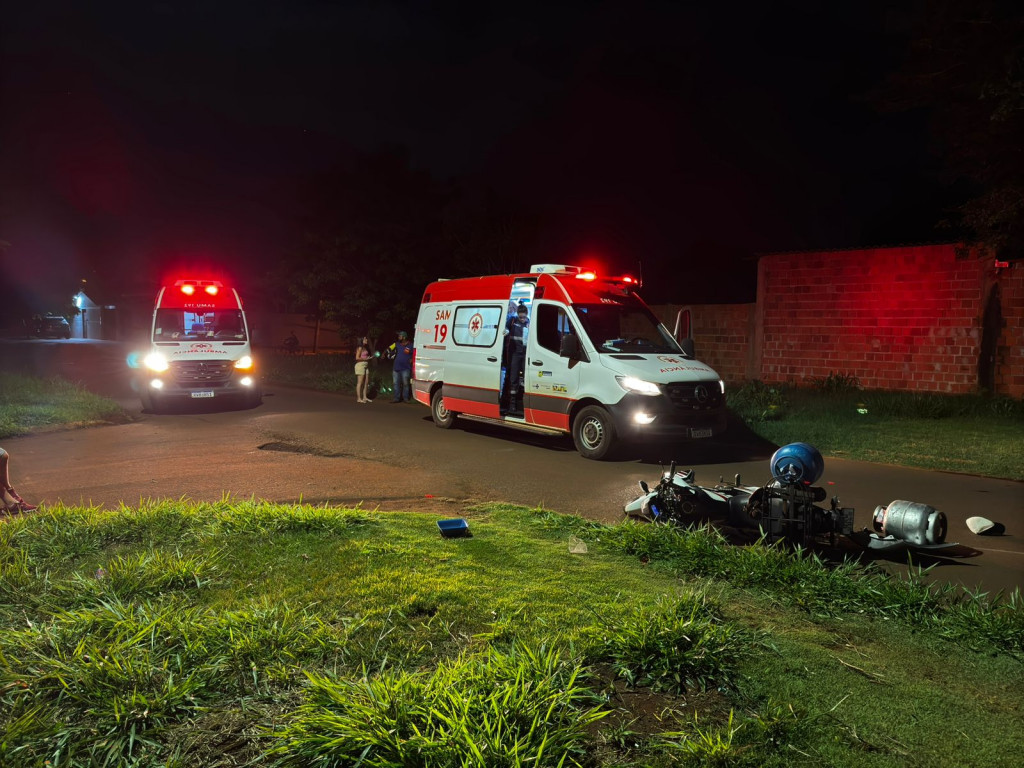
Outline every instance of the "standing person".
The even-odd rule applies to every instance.
[[[38,507],[24,501],[11,485],[9,474],[9,455],[4,449],[0,447],[0,483],[2,487],[0,500],[6,510],[11,513],[28,512],[34,510]]]
[[[523,403],[521,391],[521,380],[524,374],[527,331],[529,325],[528,308],[522,303],[518,303],[516,314],[508,318],[505,331],[506,357],[506,373],[499,403],[501,416],[509,415],[523,417]]]
[[[408,339],[408,335],[404,330],[397,333],[397,341],[388,347],[388,358],[393,360],[393,375],[394,397],[391,403],[412,402],[411,383],[411,374],[413,350],[413,343]]]
[[[369,362],[373,355],[370,346],[370,342],[368,336],[362,336],[355,351],[355,358],[356,392],[358,403],[368,403],[373,402],[367,397],[369,381]]]

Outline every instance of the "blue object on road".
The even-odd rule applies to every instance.
[[[770,463],[773,478],[783,484],[796,484],[811,485],[821,477],[824,469],[824,461],[817,449],[813,446],[807,443],[798,442],[789,444],[778,449],[771,458]]]

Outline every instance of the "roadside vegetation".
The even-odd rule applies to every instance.
[[[0,524],[0,761],[6,766],[357,766],[584,766],[588,768],[686,766],[1019,766],[1014,740],[1024,727],[1024,606],[1019,595],[976,595],[852,565],[830,565],[807,553],[760,545],[736,548],[706,526],[688,530],[633,523],[607,526],[542,510],[492,504],[464,511],[473,537],[443,540],[431,515],[225,500],[211,505],[166,500],[112,510],[56,506]]]
[[[799,441],[814,444],[824,456],[1020,480],[1024,480],[1024,401],[984,395],[952,395],[862,390],[856,377],[834,374],[799,387],[770,385],[755,381],[729,392],[729,406],[758,435],[778,445]]]
[[[41,431],[127,422],[130,418],[115,401],[94,394],[64,379],[57,377],[45,379],[10,373],[0,373],[0,438],[19,436]]]

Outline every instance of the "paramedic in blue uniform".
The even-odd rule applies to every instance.
[[[411,373],[413,349],[413,344],[408,338],[407,334],[404,330],[398,332],[398,340],[387,349],[387,357],[393,360],[393,374],[394,396],[393,403],[412,402],[411,383]]]
[[[499,404],[501,415],[511,415],[521,417],[523,413],[523,402],[520,384],[525,369],[525,351],[528,332],[528,308],[520,302],[516,314],[508,318],[505,331],[506,357],[506,374]]]

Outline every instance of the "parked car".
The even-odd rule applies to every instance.
[[[61,315],[46,314],[44,315],[36,315],[27,322],[27,335],[42,338],[60,338],[69,339],[71,335],[71,329],[67,319]]]

